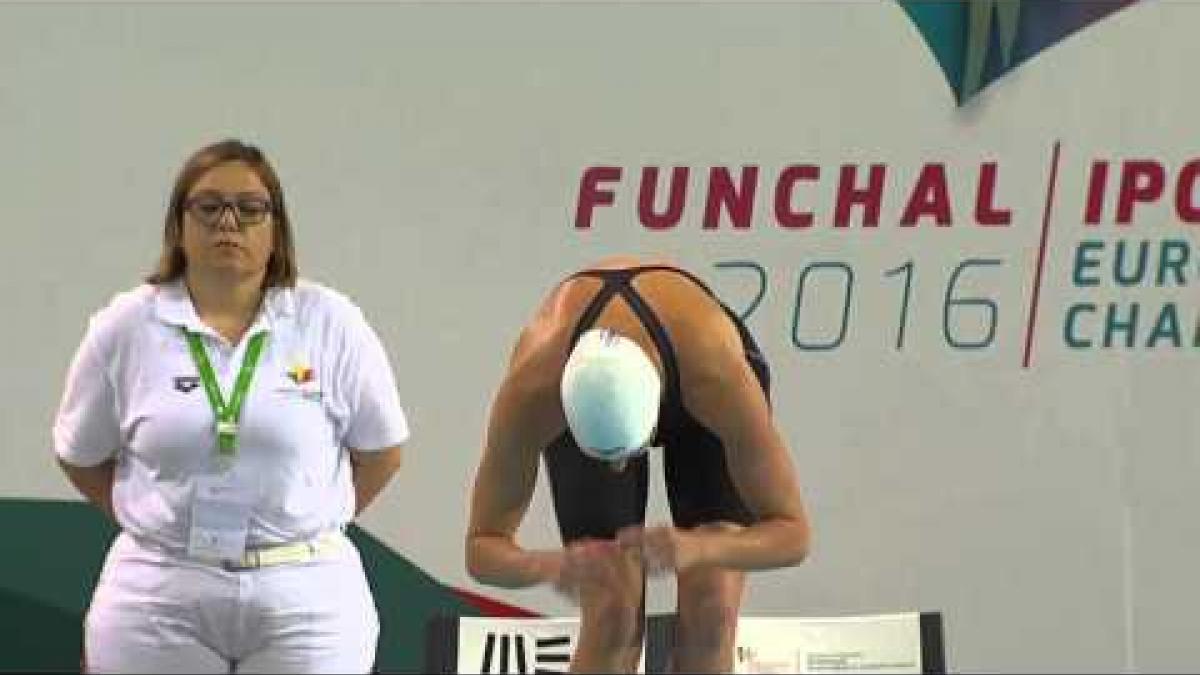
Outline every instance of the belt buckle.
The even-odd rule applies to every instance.
[[[252,550],[247,552],[240,560],[228,559],[221,559],[220,565],[226,572],[236,572],[250,569],[254,569],[261,566],[261,561],[257,551]]]

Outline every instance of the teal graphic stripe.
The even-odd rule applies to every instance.
[[[1025,61],[1112,13],[1136,3],[1140,0],[896,0],[917,28],[932,52],[960,104],[965,103],[992,82],[1002,77]]]

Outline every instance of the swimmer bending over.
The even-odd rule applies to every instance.
[[[622,256],[605,259],[567,278],[550,292],[520,336],[491,407],[482,458],[475,478],[465,558],[471,576],[481,583],[510,589],[548,583],[580,604],[580,635],[572,663],[572,671],[634,672],[639,661],[644,623],[645,574],[677,574],[677,630],[671,664],[678,672],[719,672],[732,670],[734,635],[747,571],[798,565],[808,554],[810,533],[790,452],[770,412],[768,367],[746,326],[698,279],[677,265]],[[563,549],[539,551],[519,547],[515,535],[532,498],[541,458],[546,463]],[[648,477],[645,451],[661,451],[674,526],[644,527]]]

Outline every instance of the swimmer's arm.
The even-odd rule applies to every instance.
[[[739,351],[715,350],[718,355],[709,359],[707,373],[692,385],[688,406],[724,443],[730,474],[741,497],[759,520],[750,526],[694,530],[697,565],[749,570],[779,568],[798,564],[808,555],[810,532],[790,452],[771,416],[767,401],[752,371]]]
[[[355,497],[355,515],[362,513],[374,500],[389,482],[402,463],[402,446],[392,446],[381,450],[367,452],[351,449],[349,451]]]
[[[539,394],[525,390],[510,377],[501,387],[490,414],[483,456],[475,478],[466,544],[466,562],[469,575],[479,583],[506,588],[523,588],[555,581],[561,566],[561,552],[526,551],[515,542],[515,534],[528,508],[536,484],[542,439],[536,414]]]

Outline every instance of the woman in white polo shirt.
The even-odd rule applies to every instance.
[[[292,233],[278,176],[260,150],[235,140],[203,147],[186,162],[177,179],[167,211],[161,260],[146,284],[118,296],[93,316],[72,364],[53,431],[55,453],[67,476],[89,500],[115,519],[121,529],[108,554],[85,621],[85,660],[90,672],[368,672],[373,665],[378,633],[377,613],[357,551],[343,533],[344,526],[382,490],[397,468],[408,429],[386,353],[358,307],[335,291],[297,278]]]

